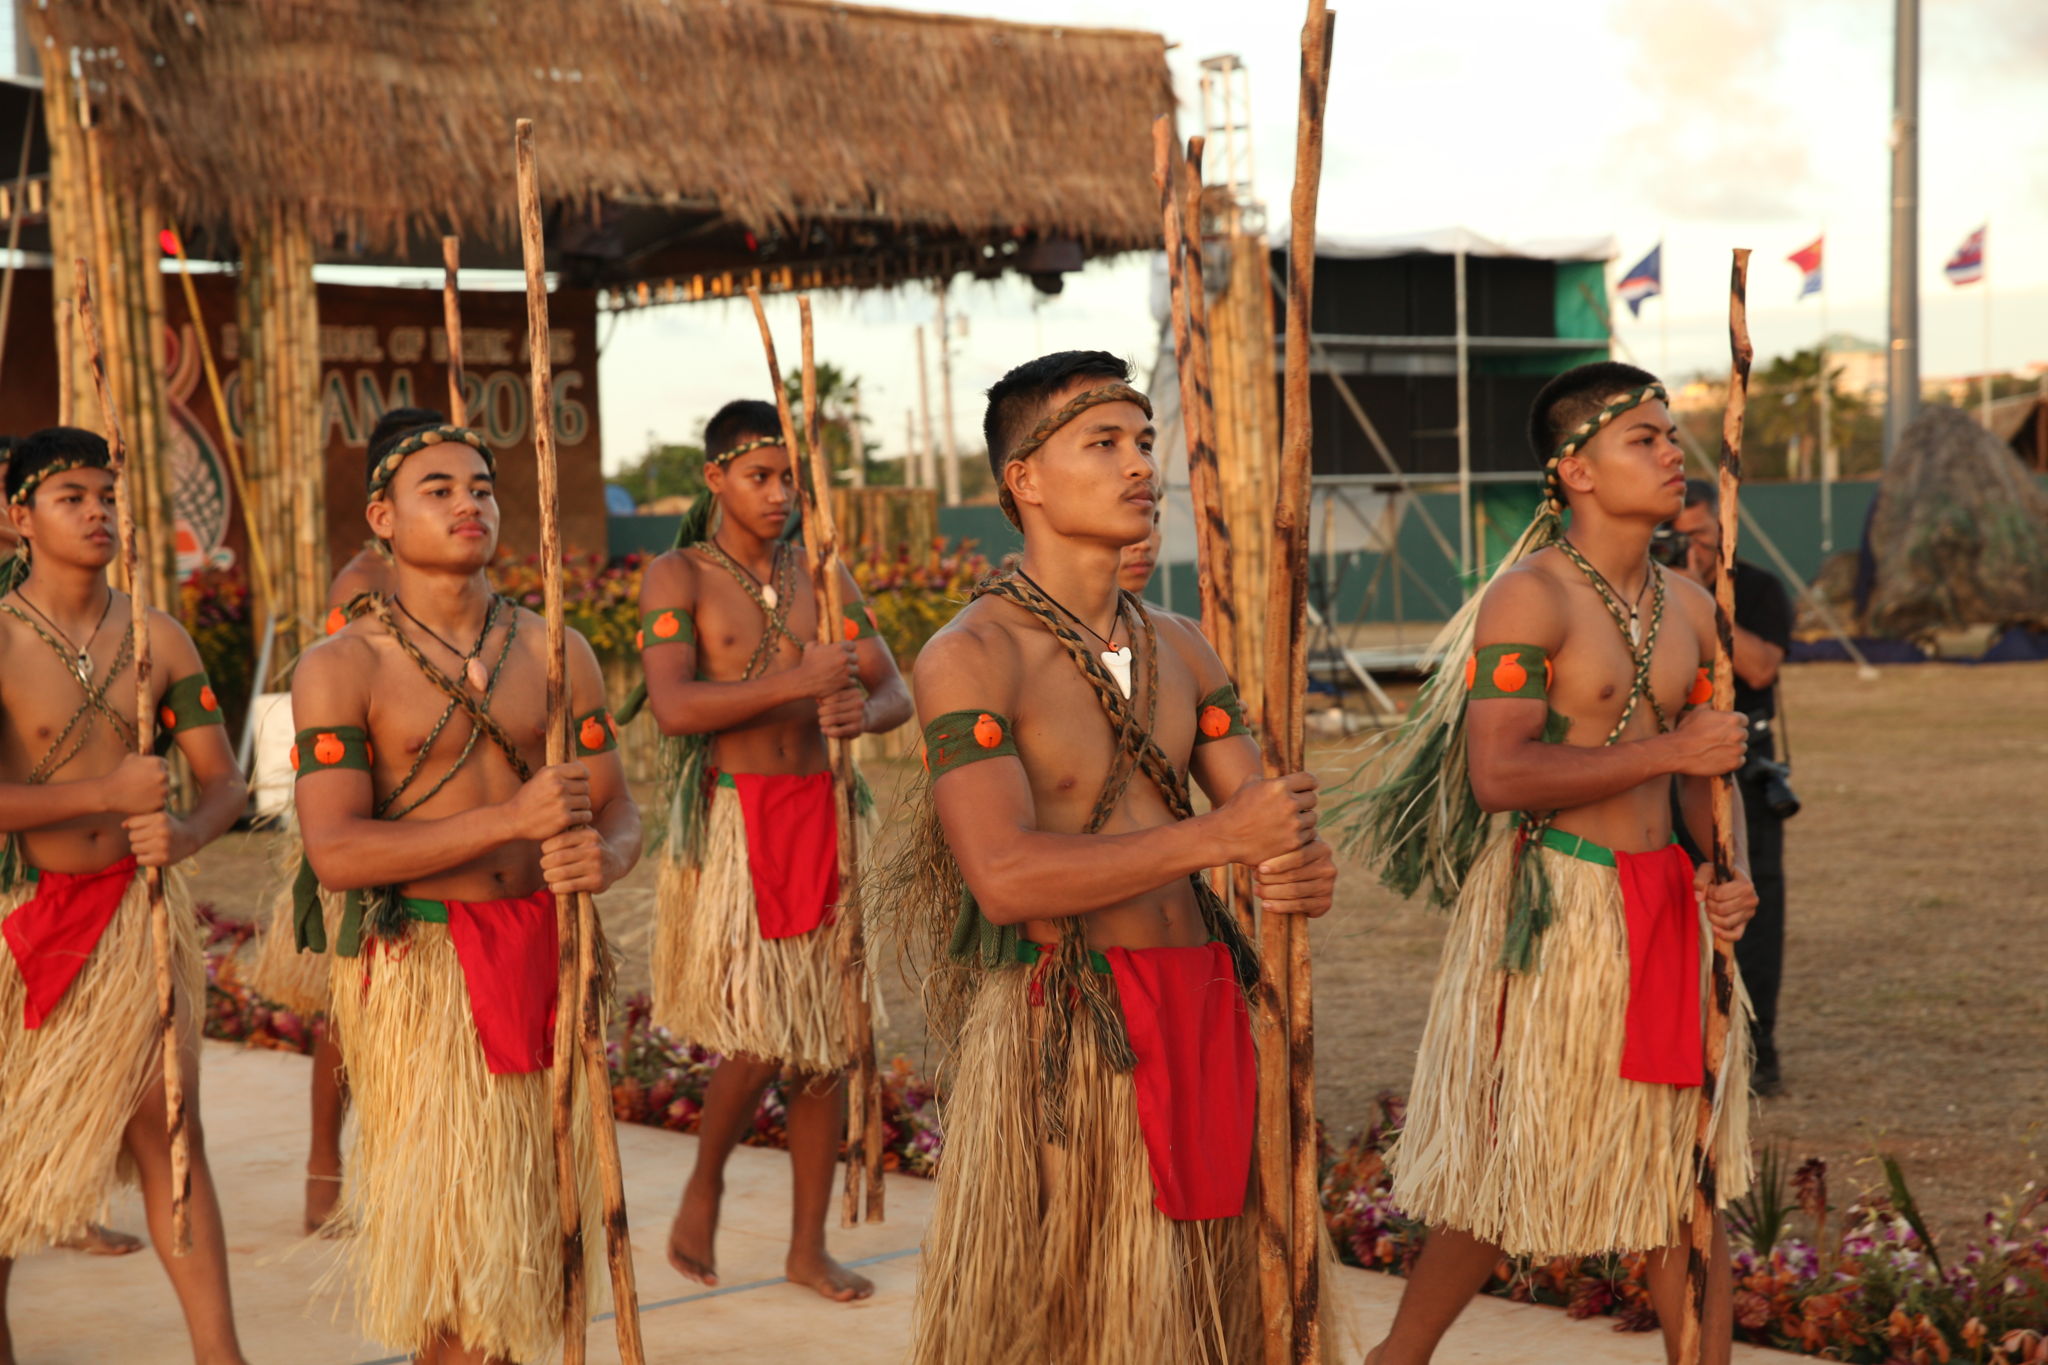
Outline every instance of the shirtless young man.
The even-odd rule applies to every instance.
[[[191,1166],[191,1253],[172,1255],[170,1146],[163,1089],[154,956],[143,867],[172,868],[218,837],[241,811],[247,795],[195,646],[173,617],[153,611],[149,626],[159,730],[185,755],[200,792],[192,811],[177,816],[166,810],[168,779],[163,759],[134,754],[135,672],[130,599],[109,587],[105,570],[117,552],[114,481],[105,441],[89,431],[52,427],[15,444],[4,485],[10,521],[29,558],[28,576],[0,598],[0,826],[9,846],[0,856],[0,918],[4,918],[6,960],[0,963],[0,1259],[0,1309],[12,1258],[83,1234],[120,1182],[124,1157],[139,1177],[152,1238],[184,1311],[195,1359],[203,1365],[242,1361],[233,1320],[222,1224],[201,1122],[198,1052],[202,962],[196,920],[179,878],[166,877]],[[0,1363],[14,1360],[1,1310]]]
[[[674,550],[650,562],[643,579],[641,636],[649,705],[683,776],[665,791],[653,982],[653,1019],[678,1037],[720,1054],[699,1123],[697,1160],[671,1231],[668,1259],[685,1277],[716,1285],[715,1242],[725,1165],[771,1079],[783,1075],[793,1182],[792,1235],[785,1268],[788,1278],[838,1302],[867,1298],[873,1285],[828,1256],[823,1232],[843,1123],[844,1071],[851,1058],[831,907],[836,899],[836,814],[825,740],[893,730],[911,715],[907,691],[849,573],[841,569],[847,614],[840,643],[817,643],[817,602],[799,545],[781,538],[797,494],[776,408],[765,401],[727,403],[706,426],[705,513]]]
[[[555,895],[605,890],[639,857],[640,819],[626,788],[595,657],[579,633],[568,634],[573,761],[546,767],[545,626],[541,618],[491,594],[486,574],[500,527],[491,454],[475,432],[432,424],[397,440],[369,470],[367,522],[393,548],[392,593],[302,657],[293,685],[297,815],[319,884],[349,898],[334,936],[333,1014],[342,1036],[358,1125],[342,1199],[361,1325],[366,1334],[431,1364],[542,1360],[561,1337],[561,1280],[549,1078],[557,997]],[[578,1093],[573,1108],[588,1282],[601,1290],[603,1242],[587,1099]]]
[[[1387,1338],[1367,1359],[1375,1365],[1422,1363],[1502,1257],[1648,1252],[1650,1287],[1674,1361],[1684,1302],[1711,933],[1738,939],[1757,901],[1745,869],[1718,885],[1674,844],[1669,794],[1675,776],[1691,835],[1709,848],[1710,779],[1740,768],[1747,738],[1743,717],[1710,710],[1714,601],[1698,584],[1649,560],[1650,537],[1684,502],[1682,455],[1661,385],[1633,367],[1603,362],[1565,372],[1538,394],[1530,420],[1532,446],[1546,469],[1547,501],[1527,544],[1540,547],[1499,572],[1482,597],[1469,645],[1454,647],[1403,731],[1410,742],[1462,723],[1470,762],[1409,768],[1449,798],[1407,806],[1421,789],[1403,779],[1373,794],[1375,812],[1454,808],[1483,833],[1483,814],[1518,813],[1468,858],[1417,1064],[1405,1128],[1390,1157],[1396,1203],[1434,1228]],[[1738,989],[1714,1137],[1723,1205],[1749,1188],[1747,1017]],[[1717,1215],[1704,1360],[1728,1361],[1732,1319],[1731,1268]],[[1453,848],[1440,829],[1399,830],[1382,822],[1381,860],[1423,844]]]
[[[317,1014],[328,1013],[331,965],[326,955],[301,950],[295,929],[302,896],[321,896],[317,885],[307,885],[300,836],[294,828],[283,833],[287,862],[296,874],[291,885],[278,896],[262,942],[249,973],[250,986],[265,998],[293,1010],[309,1021]],[[330,1016],[316,1035],[311,1086],[309,1154],[306,1169],[303,1226],[308,1233],[339,1230],[328,1223],[340,1197],[342,1131],[347,1109],[347,1088],[337,1030]],[[332,636],[348,625],[348,605],[363,596],[390,593],[393,579],[388,552],[374,536],[331,581],[321,633]],[[446,420],[441,413],[423,408],[400,408],[383,413],[370,435],[365,458],[372,466],[405,434]],[[322,897],[323,909],[331,909],[337,897]]]
[[[990,390],[985,429],[1001,502],[1026,539],[1020,568],[987,586],[920,654],[914,682],[943,848],[919,860],[958,868],[951,884],[929,887],[914,909],[949,945],[938,977],[965,994],[937,1203],[925,1243],[912,1359],[924,1365],[981,1361],[1234,1363],[1258,1357],[1259,1325],[1249,1193],[1255,1077],[1245,994],[1257,964],[1235,918],[1210,892],[1202,870],[1230,862],[1253,867],[1267,912],[1320,915],[1330,908],[1335,877],[1329,849],[1316,835],[1316,780],[1306,772],[1266,780],[1228,676],[1192,622],[1150,609],[1116,586],[1120,552],[1149,531],[1156,498],[1150,407],[1121,360],[1102,352],[1060,352],[1015,368]],[[1190,777],[1216,805],[1207,815],[1192,812]]]

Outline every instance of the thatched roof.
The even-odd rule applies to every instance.
[[[1163,40],[1157,34],[1021,25],[791,0],[215,0],[57,0],[32,14],[82,57],[119,184],[157,186],[189,230],[247,234],[281,206],[305,206],[326,260],[427,259],[418,244],[446,229],[465,235],[465,259],[488,264],[477,244],[511,245],[513,228],[512,119],[535,119],[544,194],[555,217],[550,239],[583,283],[616,283],[705,267],[832,260],[885,281],[1023,254],[1022,268],[1148,245],[1159,231],[1150,173],[1150,121],[1173,106]]]

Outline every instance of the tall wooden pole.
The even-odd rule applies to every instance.
[[[851,740],[834,739],[829,742],[837,807],[837,868],[840,890],[839,914],[844,917],[838,966],[845,1016],[854,1048],[854,1074],[848,1097],[846,1174],[842,1203],[841,1226],[883,1221],[882,1132],[879,1076],[874,1047],[872,1015],[866,989],[864,932],[859,880],[858,815]],[[805,423],[804,442],[799,442],[772,335],[757,286],[745,289],[757,319],[786,446],[795,460],[800,449],[808,454],[810,480],[798,479],[802,518],[817,618],[817,641],[829,645],[839,640],[845,606],[828,458],[821,440],[809,297],[798,296]]]
[[[1274,508],[1274,547],[1268,588],[1267,689],[1262,741],[1270,774],[1298,771],[1304,762],[1303,710],[1306,677],[1308,536],[1312,427],[1310,401],[1311,315],[1325,104],[1334,19],[1323,0],[1311,0],[1303,30],[1295,180],[1293,189],[1286,322],[1284,434]],[[1320,1360],[1320,1271],[1321,1221],[1314,1108],[1312,986],[1307,923],[1302,917],[1264,914],[1260,924],[1261,955],[1286,998],[1286,1131],[1290,1196],[1289,1255],[1292,1286],[1292,1350],[1297,1365]],[[1263,1145],[1274,1146],[1279,1112],[1261,1110]],[[1271,1167],[1262,1161],[1262,1181]]]
[[[1700,1365],[1718,1199],[1718,1163],[1713,1144],[1715,1098],[1722,1083],[1735,980],[1731,943],[1715,936],[1705,1036],[1705,1078],[1701,1088],[1695,1144],[1696,1184],[1687,1267],[1689,1293],[1680,1344],[1681,1365]],[[1733,251],[1729,305],[1730,372],[1718,467],[1720,537],[1720,558],[1716,584],[1716,641],[1713,706],[1718,710],[1733,709],[1734,560],[1739,527],[1739,501],[1747,387],[1753,356],[1746,318],[1746,283],[1750,250]],[[1734,774],[1713,779],[1711,808],[1715,880],[1728,882],[1735,872]]]
[[[929,391],[929,376],[926,360],[925,327],[921,323],[915,328],[918,378],[919,411],[921,415],[920,434],[916,449],[916,470],[915,487],[936,489],[940,486],[937,476]]]
[[[463,391],[464,368],[462,323],[459,296],[460,237],[450,234],[442,237],[444,268],[443,300],[445,333],[448,352],[448,420],[455,426],[466,426],[466,402]]]
[[[936,286],[937,308],[935,327],[938,350],[941,420],[940,445],[944,462],[940,474],[944,505],[958,505],[961,498],[961,481],[954,416],[951,360],[952,338],[948,303],[949,281],[941,279]]]
[[[101,405],[115,484],[120,552],[131,598],[134,665],[137,679],[136,752],[147,756],[154,748],[156,708],[152,690],[153,656],[150,633],[146,533],[137,518],[131,478],[118,413],[107,377],[90,284],[91,270],[82,257],[75,267],[76,311],[87,350],[90,374]],[[182,1257],[190,1252],[190,1146],[177,1026],[170,924],[160,867],[144,868],[155,967],[161,1055],[171,1161],[172,1254]]]
[[[21,223],[27,195],[29,161],[41,100],[31,99],[28,104],[9,218],[7,245],[8,259],[0,285],[0,358],[3,358],[17,266]],[[60,355],[60,363],[68,363],[68,358]]]
[[[587,1319],[584,1253],[571,1126],[575,1072],[584,1069],[600,1181],[619,1351],[625,1365],[642,1365],[644,1357],[609,1079],[602,1050],[594,901],[587,891],[557,902],[558,997],[553,1084],[553,1135],[562,1226],[563,1358],[566,1365],[585,1360]],[[537,465],[544,613],[547,625],[547,762],[552,766],[568,761],[571,700],[566,678],[566,629],[563,607],[564,590],[543,235],[531,120],[519,119],[515,126],[519,216],[526,278],[531,397]]]

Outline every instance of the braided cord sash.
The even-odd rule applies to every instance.
[[[735,581],[761,611],[764,619],[763,634],[742,676],[742,681],[750,681],[764,674],[777,646],[784,638],[802,650],[805,642],[791,631],[787,623],[793,601],[795,556],[793,546],[787,541],[776,541],[770,574],[776,593],[774,605],[769,603],[760,585],[749,572],[712,539],[707,539],[695,546]]]
[[[94,683],[79,674],[74,652],[59,642],[37,622],[10,603],[0,602],[0,607],[29,626],[64,664],[66,673],[78,681],[85,696],[24,782],[29,785],[43,785],[82,753],[93,732],[98,715],[108,718],[128,747],[132,747],[135,733],[132,722],[110,703],[106,696],[116,678],[132,664],[134,639],[132,622],[124,628],[121,642],[111,666]],[[26,870],[17,832],[0,837],[0,893],[12,890]]]
[[[1155,625],[1132,593],[1119,592],[1118,612],[1134,642],[1133,695],[1128,698],[1061,608],[1019,575],[1011,574],[984,583],[975,593],[1000,595],[1032,615],[1062,646],[1098,698],[1115,737],[1110,766],[1084,832],[1099,833],[1120,804],[1133,776],[1140,771],[1153,781],[1176,821],[1194,815],[1188,781],[1153,738],[1158,688],[1158,643]],[[1084,928],[1078,916],[1058,919],[1059,943],[1041,959],[1047,1015],[1041,1044],[1042,1116],[1050,1139],[1061,1143],[1065,1134],[1064,1090],[1075,1012],[1062,1006],[1077,1002],[1085,1012],[1108,1065],[1121,1072],[1135,1067],[1135,1057],[1110,980],[1093,970]],[[1251,943],[1199,872],[1189,879],[1205,929],[1228,948],[1241,989],[1251,990],[1259,969]],[[963,910],[981,918],[969,899]]]
[[[1569,540],[1561,537],[1554,543],[1566,559],[1577,567],[1600,596],[1634,664],[1631,688],[1619,718],[1602,741],[1602,748],[1618,743],[1642,703],[1647,700],[1660,733],[1671,728],[1652,688],[1650,672],[1667,601],[1663,575],[1651,564],[1653,591],[1650,619],[1640,644],[1631,636],[1627,610],[1593,567]],[[1515,898],[1502,950],[1502,964],[1510,970],[1526,970],[1534,963],[1535,945],[1550,922],[1553,899],[1541,858],[1531,855],[1532,846],[1540,845],[1559,811],[1524,812],[1516,846]]]

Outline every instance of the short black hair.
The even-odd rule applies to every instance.
[[[1131,383],[1132,377],[1129,362],[1104,351],[1062,351],[1043,356],[1013,368],[988,390],[984,429],[989,466],[999,488],[1011,454],[1050,412],[1053,398],[1077,379],[1089,379],[1109,383]]]
[[[1685,485],[1684,507],[1706,506],[1710,512],[1718,515],[1720,507],[1718,483],[1704,478],[1687,478]]]
[[[1575,429],[1595,416],[1614,396],[1657,382],[1655,376],[1634,366],[1612,361],[1601,361],[1574,367],[1552,378],[1539,392],[1531,407],[1528,430],[1532,453],[1539,466],[1546,466],[1555,450]]]
[[[40,430],[12,442],[8,455],[4,487],[7,501],[11,504],[19,491],[30,479],[55,463],[68,462],[94,468],[107,468],[112,463],[107,441],[97,433],[80,428],[57,426]]]
[[[366,454],[365,475],[366,485],[385,454],[407,436],[424,428],[448,424],[446,416],[441,411],[419,407],[402,407],[386,411],[379,417],[370,434]]]
[[[780,441],[783,435],[779,410],[774,403],[756,399],[739,399],[728,402],[718,410],[706,424],[704,438],[705,458],[710,461],[751,440],[764,439]]]

